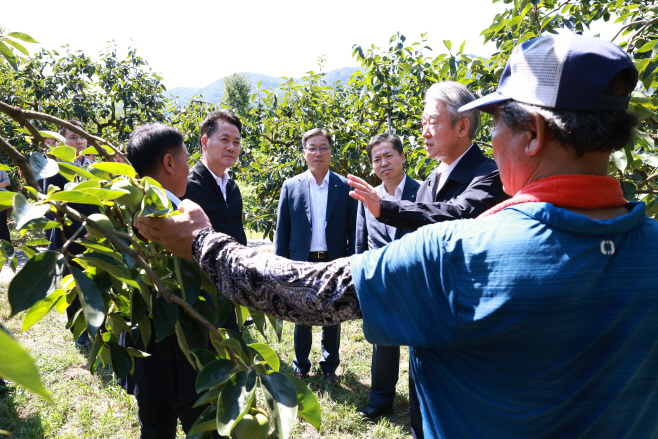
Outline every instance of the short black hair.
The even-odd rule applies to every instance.
[[[231,124],[237,127],[238,131],[242,134],[242,125],[240,120],[233,112],[223,109],[215,112],[211,112],[201,124],[200,128],[199,139],[205,135],[208,138],[212,137],[213,133],[217,128],[219,122],[223,122]]]
[[[334,145],[332,139],[330,132],[328,130],[321,128],[314,128],[303,134],[302,141],[302,147],[305,148],[307,140],[312,137],[322,135],[326,137],[330,146]]]
[[[141,177],[147,176],[155,171],[165,155],[170,152],[173,155],[177,154],[184,146],[184,136],[172,127],[159,123],[149,123],[137,127],[131,134],[129,138],[126,153],[128,158],[138,175]]]
[[[372,161],[371,152],[372,148],[382,143],[388,142],[392,144],[393,149],[397,150],[402,156],[403,152],[403,146],[401,141],[399,137],[389,133],[380,133],[371,138],[366,148],[366,152],[371,163]]]

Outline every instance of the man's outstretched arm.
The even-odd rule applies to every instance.
[[[246,307],[260,311],[272,316],[299,324],[329,326],[348,320],[361,319],[362,315],[351,275],[349,258],[343,258],[327,263],[314,263],[293,261],[267,253],[262,253],[243,246],[227,235],[213,231],[207,218],[199,206],[186,199],[178,207],[183,214],[168,218],[139,218],[136,225],[145,237],[160,244],[178,256],[197,259],[201,268],[227,298]]]

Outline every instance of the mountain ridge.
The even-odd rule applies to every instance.
[[[167,90],[164,95],[175,100],[177,104],[183,106],[188,104],[193,96],[202,95],[204,101],[218,103],[224,91],[224,76],[203,87],[175,87]],[[261,89],[271,89],[275,92],[280,91],[280,85],[287,80],[283,77],[276,77],[263,74],[248,72],[238,72],[244,73],[248,76],[254,89],[262,80]],[[339,81],[347,83],[353,73],[360,70],[360,68],[354,67],[344,67],[326,72],[325,80],[327,84],[332,85]]]

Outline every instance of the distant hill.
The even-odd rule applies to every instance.
[[[185,105],[190,102],[191,98],[202,93],[204,101],[215,103],[219,101],[224,91],[224,78],[221,78],[202,88],[178,87],[170,89],[164,94],[168,97],[176,97],[176,102],[180,105]],[[276,77],[255,73],[245,73],[250,79],[254,89],[262,80],[261,89],[272,89],[276,92],[279,92],[279,85],[286,81],[281,77]],[[353,67],[345,67],[327,72],[325,77],[327,84],[333,84],[339,81],[347,83],[353,73],[359,70],[359,68]]]

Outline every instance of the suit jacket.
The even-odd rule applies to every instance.
[[[444,185],[433,198],[433,188],[436,183],[436,169],[431,173],[420,186],[416,202],[408,201],[382,201],[379,220],[384,223],[395,227],[414,230],[428,224],[457,219],[475,218],[493,206],[509,198],[504,192],[497,165],[494,161],[485,157],[475,143],[466,153],[451,172]]]
[[[390,238],[386,229],[386,225],[378,220],[366,209],[362,203],[359,202],[356,226],[356,254],[383,247],[394,240]],[[420,183],[405,174],[405,184],[401,199],[406,201],[415,202]],[[406,234],[413,231],[408,229],[397,228],[393,239],[399,239]]]
[[[64,244],[80,227],[82,223],[70,217],[71,225],[65,225],[61,228],[53,228],[46,231],[50,244],[47,250],[58,250],[62,248]],[[47,189],[49,185],[58,186],[62,191],[69,181],[65,177],[59,174],[40,180],[43,192],[47,194]],[[88,216],[93,213],[98,213],[100,209],[96,206],[87,204],[68,203],[69,207],[76,210],[83,215]],[[85,247],[77,243],[71,243],[68,248],[69,254],[79,254],[85,251]],[[48,212],[45,217],[55,220],[54,214]],[[86,230],[77,235],[81,238],[87,233]]]
[[[275,253],[280,256],[299,261],[307,261],[309,254],[312,235],[312,220],[308,174],[305,172],[285,181],[282,188],[278,208],[278,216],[275,237]],[[350,187],[344,177],[330,171],[327,201],[325,234],[327,243],[328,261],[354,254],[355,246],[355,238],[357,202],[349,196]]]
[[[208,217],[215,231],[228,234],[242,244],[247,246],[247,240],[242,221],[243,215],[243,204],[241,194],[237,184],[229,178],[226,188],[226,200],[216,181],[200,159],[188,174],[188,182],[185,195],[180,199],[189,199],[200,205]]]

